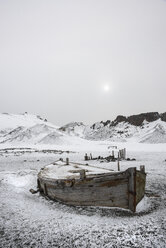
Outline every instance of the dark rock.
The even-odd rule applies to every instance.
[[[118,134],[123,134],[125,132],[123,131],[117,131]]]
[[[60,127],[59,129],[60,131],[64,131],[65,133],[66,129],[65,127]]]
[[[39,192],[39,188],[38,190],[31,189],[29,191],[33,194],[37,194],[35,193]]]
[[[121,115],[117,116],[117,117],[111,124],[111,126],[115,126],[119,123],[122,122],[126,122],[127,120],[128,119],[124,116]]]
[[[161,114],[160,113],[161,120],[166,122],[166,112]]]
[[[128,119],[124,116],[120,115],[119,114],[115,120],[115,122],[119,123],[127,120]]]
[[[95,124],[94,124],[90,127],[93,129],[95,129]]]
[[[137,115],[133,115],[128,117],[127,120],[130,124],[137,126],[140,126],[143,122],[145,120],[149,122],[152,122],[160,118],[160,116],[158,112],[152,112],[148,113],[144,113]]]
[[[107,122],[102,121],[99,123],[101,123],[105,126],[106,126],[112,122],[109,120],[105,121]]]

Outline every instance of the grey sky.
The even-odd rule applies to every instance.
[[[166,112],[166,1],[158,0],[53,0],[0,0],[0,112],[21,113],[26,111],[30,113],[39,114],[58,125],[64,124],[71,121],[82,121],[86,123],[91,123],[102,120],[112,119],[119,114],[127,115],[150,111]],[[105,84],[109,86],[110,90],[104,91]]]

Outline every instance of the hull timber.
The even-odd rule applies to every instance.
[[[131,211],[135,212],[136,206],[141,200],[144,196],[145,191],[145,187],[146,175],[144,171],[138,171],[134,166],[133,168],[129,168],[125,171],[121,172],[112,172],[93,174],[86,175],[85,170],[81,170],[73,171],[71,172],[78,172],[80,176],[61,178],[56,178],[56,174],[54,177],[49,177],[43,173],[45,169],[41,170],[38,175],[38,185],[39,191],[53,200],[59,201],[69,205],[80,206],[97,206],[114,207],[118,207],[126,209],[130,209]]]

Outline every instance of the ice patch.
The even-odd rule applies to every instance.
[[[142,212],[148,211],[150,207],[150,201],[148,197],[144,196],[144,197],[138,204],[136,208],[136,211],[137,213]]]
[[[23,188],[28,186],[33,185],[34,181],[35,178],[35,182],[36,181],[35,177],[31,174],[27,174],[27,172],[21,173],[21,172],[17,174],[13,173],[14,174],[9,173],[11,174],[5,174],[2,183],[6,183],[13,186],[17,188]]]

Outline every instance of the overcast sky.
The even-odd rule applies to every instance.
[[[162,0],[37,0],[0,0],[0,112],[19,113],[25,112],[38,114],[58,125],[62,125],[72,121],[82,121],[87,124],[102,120],[113,119],[119,114],[126,115],[155,111],[166,112],[166,1]]]

